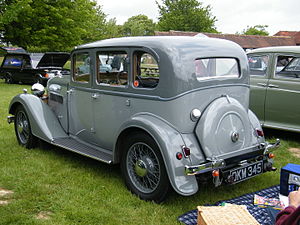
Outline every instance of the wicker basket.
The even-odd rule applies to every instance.
[[[255,219],[247,210],[245,206],[237,205],[230,205],[226,206],[198,206],[198,219],[197,224],[200,225],[247,225],[259,225],[259,224]]]

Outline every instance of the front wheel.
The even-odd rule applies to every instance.
[[[16,136],[18,141],[20,145],[24,146],[29,149],[35,147],[37,140],[37,138],[32,134],[31,129],[30,122],[28,118],[27,114],[23,106],[19,105],[16,110],[15,117],[15,121],[14,123]]]
[[[126,185],[131,192],[137,195],[144,200],[153,200],[157,203],[162,202],[165,198],[169,189],[170,184],[162,157],[158,147],[154,140],[149,136],[145,134],[141,133],[137,133],[133,135],[127,139],[131,139],[125,144],[125,148],[122,156],[121,167],[122,173],[125,180]]]

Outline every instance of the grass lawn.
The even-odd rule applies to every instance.
[[[98,224],[142,224],[154,224],[180,224],[177,220],[178,216],[190,210],[195,209],[197,205],[210,204],[220,200],[229,199],[274,185],[279,184],[280,171],[265,174],[233,186],[223,186],[216,188],[210,185],[200,187],[200,191],[196,195],[189,197],[184,197],[172,192],[166,202],[160,205],[140,200],[129,192],[124,185],[118,166],[110,166],[94,160],[51,146],[29,150],[19,146],[15,137],[13,124],[9,125],[6,121],[7,112],[10,100],[15,95],[22,92],[22,88],[31,88],[24,85],[9,85],[0,79],[0,188],[14,192],[0,197],[0,224],[28,225],[43,224],[55,224],[59,225],[70,224],[85,224],[89,225]],[[299,134],[266,130],[269,141],[274,141],[274,137],[279,137],[282,141],[281,147],[276,151],[275,166],[279,168],[289,163],[295,163],[300,164],[300,159],[292,155],[287,149],[294,148],[300,148]]]

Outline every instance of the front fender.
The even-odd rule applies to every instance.
[[[19,94],[12,99],[10,103],[9,109],[9,113],[14,115],[16,109],[18,105],[22,105],[26,111],[31,125],[31,130],[33,135],[44,140],[48,142],[52,142],[54,138],[67,137],[67,135],[62,128],[57,118],[49,106],[36,96],[31,94]]]
[[[166,121],[152,114],[148,113],[141,113],[134,116],[128,121],[123,124],[119,133],[120,134],[127,129],[134,128],[138,128],[143,130],[149,134],[156,142],[160,149],[166,168],[170,182],[172,186],[175,191],[182,195],[187,196],[194,194],[198,191],[198,184],[196,180],[195,176],[187,176],[185,173],[185,165],[190,165],[191,161],[187,158],[183,158],[181,161],[176,158],[176,152],[182,152],[181,146],[185,145],[184,141],[180,133]]]

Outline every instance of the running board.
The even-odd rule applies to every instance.
[[[109,164],[111,164],[113,159],[112,154],[107,153],[104,149],[98,148],[98,149],[82,143],[70,137],[66,138],[57,138],[52,141],[52,144],[63,148],[80,154],[89,157],[100,161]]]

